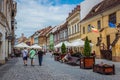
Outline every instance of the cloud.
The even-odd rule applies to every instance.
[[[52,26],[58,25],[65,21],[65,20],[67,17],[69,12],[71,12],[71,10],[77,5],[59,4],[59,0],[28,0],[30,1],[26,0],[17,0],[17,17],[16,15],[17,23],[17,28],[16,33],[17,37],[20,37],[22,32],[23,33],[28,37],[31,36],[34,32],[43,28],[51,25]]]

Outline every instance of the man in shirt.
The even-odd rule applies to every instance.
[[[27,63],[28,51],[26,47],[22,50],[21,54],[22,53],[23,60],[24,64],[24,66],[27,66]]]
[[[42,66],[42,60],[44,52],[40,49],[39,49],[38,53],[39,65],[40,66]]]

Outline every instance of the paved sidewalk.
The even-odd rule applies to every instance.
[[[28,66],[23,66],[23,63],[22,58],[15,58],[11,60],[6,64],[0,67],[0,80],[119,80],[120,76],[120,62],[113,62],[105,60],[97,59],[96,58],[96,63],[100,63],[102,61],[105,63],[113,64],[114,63],[116,67],[116,74],[114,75],[104,75],[96,73],[93,72],[92,69],[88,70],[84,69],[80,69],[79,66],[72,66],[62,63],[55,61],[54,61],[53,57],[52,57],[48,54],[46,54],[43,59],[44,59],[43,62],[43,66],[38,66],[38,62],[37,58],[35,61],[35,65],[34,67],[30,66],[30,59],[28,62]]]

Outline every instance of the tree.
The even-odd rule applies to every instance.
[[[90,41],[89,42],[88,38],[87,36],[85,41],[84,48],[84,56],[91,56],[91,52]]]
[[[66,53],[66,47],[64,43],[63,42],[61,48],[62,54]]]

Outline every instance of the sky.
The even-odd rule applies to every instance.
[[[29,37],[36,32],[36,31],[49,26],[53,26],[53,27],[61,24],[65,21],[68,16],[68,15],[76,6],[80,4],[83,0],[16,0],[17,2],[17,13],[16,17],[17,23],[17,28],[15,32],[16,36],[19,37],[20,37],[23,32],[26,37]]]

